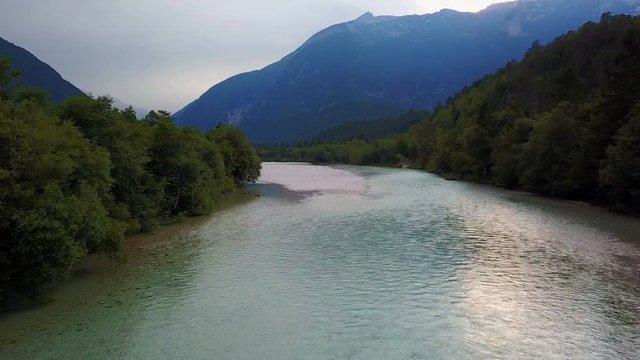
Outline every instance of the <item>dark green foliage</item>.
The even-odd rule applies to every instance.
[[[607,149],[607,157],[603,164],[600,174],[603,188],[612,206],[618,210],[640,212],[640,102],[625,125],[621,127],[616,136],[614,143]]]
[[[111,174],[114,181],[112,192],[118,204],[122,204],[125,208],[124,218],[128,218],[130,231],[149,230],[158,224],[159,204],[163,196],[162,190],[152,174],[145,169],[150,160],[149,151],[152,139],[152,130],[149,125],[142,123],[112,107],[111,99],[104,97],[94,99],[87,97],[76,97],[68,100],[60,106],[60,117],[75,124],[90,140],[109,151],[112,166]]]
[[[218,148],[198,131],[190,128],[179,129],[174,124],[169,116],[162,115],[151,122],[154,132],[153,144],[150,149],[151,159],[148,167],[163,187],[164,198],[160,204],[160,213],[165,218],[169,218],[183,214],[191,216],[205,214],[211,211],[216,201],[222,193],[228,190],[228,182],[223,171],[224,161],[219,154]]]
[[[32,290],[32,285],[58,279],[87,254],[99,254],[116,255],[119,251],[123,236],[124,225],[109,215],[106,204],[111,202],[110,190],[112,183],[108,153],[90,142],[71,124],[62,122],[40,105],[25,101],[18,103],[2,101],[0,105],[0,205],[0,258],[2,278],[0,282],[0,289],[4,290],[10,285],[22,290]]]
[[[122,111],[113,108],[111,98],[72,97],[59,106],[51,106],[42,92],[23,89],[7,89],[2,86],[12,81],[8,64],[0,60],[0,99],[0,301],[10,292],[28,294],[37,292],[39,285],[60,279],[88,255],[96,254],[117,258],[122,256],[124,234],[148,230],[186,215],[200,215],[210,213],[223,194],[259,176],[260,166],[257,156],[240,131],[234,128],[222,127],[207,136],[191,128],[177,128],[167,112],[151,112],[144,121],[138,121],[130,109]]]
[[[218,124],[216,128],[212,131],[207,132],[206,137],[219,147],[225,163],[226,175],[232,178],[238,185],[257,180],[260,174],[260,160],[254,149],[244,136],[239,128],[235,127]]]
[[[497,73],[477,82],[436,112],[432,117],[412,129],[417,148],[416,166],[438,173],[464,179],[489,183],[510,188],[518,188],[555,196],[607,204],[619,210],[638,211],[637,179],[633,177],[637,154],[633,153],[634,105],[640,98],[640,18],[624,16],[605,16],[600,24],[587,23],[576,32],[567,34],[545,47],[533,45],[522,62],[511,64]]]
[[[528,142],[522,150],[519,167],[520,181],[523,188],[531,191],[545,193],[557,196],[570,196],[577,191],[578,184],[571,175],[573,165],[573,151],[580,151],[581,129],[575,120],[576,109],[573,104],[565,102],[560,104],[550,112],[541,117],[535,127]]]
[[[512,122],[507,123],[503,129],[498,134],[495,139],[492,154],[492,182],[497,185],[507,188],[514,188],[518,186],[520,173],[518,167],[520,163],[521,154],[524,147],[527,143],[535,123],[531,120],[527,118],[520,118]]]
[[[8,57],[0,56],[0,94],[3,96],[7,96],[7,91],[6,87],[13,81],[18,74],[14,72],[12,72],[11,67],[11,63]]]

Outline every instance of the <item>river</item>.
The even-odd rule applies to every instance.
[[[420,171],[344,166],[331,167],[266,163],[260,183],[250,186],[263,195],[252,201],[219,212],[206,221],[162,241],[146,244],[139,258],[105,272],[88,273],[63,285],[50,305],[0,318],[0,359],[458,359],[462,358],[637,359],[640,353],[640,221],[593,207],[460,182],[450,182]]]

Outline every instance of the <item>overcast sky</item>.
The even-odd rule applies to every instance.
[[[197,97],[213,85],[237,73],[258,69],[278,60],[295,49],[316,32],[334,24],[351,20],[368,11],[378,15],[399,15],[432,13],[444,8],[466,11],[477,11],[500,0],[207,0],[0,0],[0,36],[30,51],[60,72],[62,76],[80,88],[98,95],[108,94],[131,104],[149,109],[164,109],[175,112]]]

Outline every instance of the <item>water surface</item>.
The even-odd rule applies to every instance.
[[[91,274],[62,288],[55,303],[44,308],[4,317],[0,323],[0,358],[14,359],[316,359],[587,358],[637,359],[640,352],[640,230],[639,220],[612,214],[596,208],[463,183],[449,182],[423,172],[361,167],[324,167],[299,164],[264,164],[262,181],[252,187],[264,195],[255,201],[221,212],[194,229],[163,242],[148,244],[141,259],[103,274]]]

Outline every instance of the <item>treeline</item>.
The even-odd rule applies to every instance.
[[[330,142],[344,142],[356,139],[358,140],[373,141],[383,138],[387,138],[393,135],[404,133],[408,131],[412,126],[427,118],[430,114],[425,111],[416,111],[412,110],[407,113],[400,116],[377,120],[359,120],[347,122],[323,131],[305,143],[312,144],[318,144]]]
[[[314,137],[296,144],[261,145],[257,147],[260,158],[264,161],[284,162],[289,161],[300,161],[316,163],[336,163],[394,165],[408,165],[411,159],[416,155],[414,142],[407,133],[412,126],[430,117],[430,112],[413,110],[400,116],[377,120],[360,120],[348,122],[326,130]]]
[[[336,163],[344,163],[358,165],[408,166],[416,156],[415,142],[409,134],[402,134],[393,137],[380,139],[372,142],[365,139],[358,138],[343,142],[333,142],[316,144],[307,142],[294,145],[284,145],[262,146],[257,148],[259,156],[263,161],[284,162]]]
[[[0,300],[11,293],[32,294],[41,285],[64,277],[72,267],[90,254],[101,254],[114,258],[122,256],[125,235],[148,231],[162,224],[173,222],[183,217],[207,214],[222,197],[244,183],[256,180],[260,172],[260,162],[255,151],[237,127],[221,126],[204,134],[194,129],[176,127],[169,113],[161,111],[151,112],[142,120],[138,120],[132,108],[121,110],[113,108],[111,98],[74,97],[57,106],[50,105],[43,92],[11,87],[13,76],[7,60],[0,58]]]
[[[361,142],[321,145],[310,148],[264,149],[262,153],[273,159],[316,161],[323,158],[346,163],[385,163],[379,160],[410,159],[414,167],[453,178],[492,184],[506,188],[526,190],[554,196],[606,205],[618,211],[640,212],[640,17],[604,15],[599,24],[587,23],[577,31],[566,34],[544,48],[535,42],[521,62],[510,64],[500,71],[477,82],[437,109],[432,116],[416,125],[405,135],[398,137],[373,143]],[[346,149],[356,155],[344,154],[336,155],[336,149]],[[374,150],[386,152],[369,158]],[[331,154],[318,155],[321,150]]]

